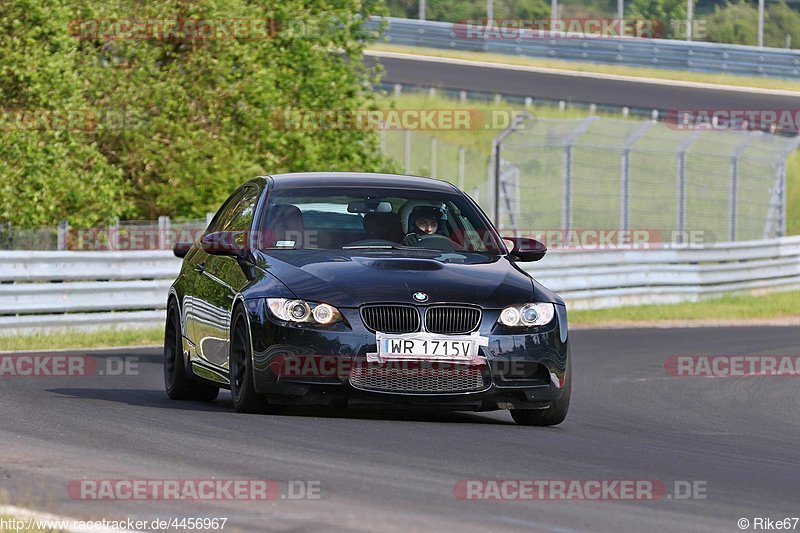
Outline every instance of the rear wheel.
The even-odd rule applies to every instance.
[[[229,347],[229,371],[231,395],[236,412],[253,413],[280,414],[285,410],[285,406],[281,405],[269,404],[264,396],[257,392],[254,385],[250,334],[247,322],[248,319],[243,309],[239,306],[234,314]]]
[[[170,398],[176,400],[189,400],[212,401],[218,397],[219,388],[203,382],[193,381],[189,379],[184,359],[178,306],[172,300],[168,307],[167,319],[165,327],[164,356],[164,367],[165,389]]]
[[[551,426],[560,424],[566,417],[569,408],[572,378],[571,373],[571,356],[568,354],[568,361],[565,379],[564,388],[560,399],[552,401],[550,407],[546,409],[539,409],[521,410],[515,409],[509,410],[514,421],[519,425],[536,426]]]

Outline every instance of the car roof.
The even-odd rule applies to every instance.
[[[400,188],[448,192],[452,193],[458,191],[457,187],[445,181],[424,177],[393,174],[346,172],[307,172],[303,173],[291,173],[270,175],[273,179],[273,190],[283,189],[328,186],[355,187],[364,188],[371,187]]]

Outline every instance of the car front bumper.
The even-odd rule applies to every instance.
[[[247,302],[253,348],[253,365],[256,390],[277,403],[312,405],[404,405],[459,410],[531,409],[548,407],[551,401],[561,398],[566,383],[569,353],[566,312],[563,306],[556,306],[556,317],[548,325],[513,333],[496,324],[499,310],[484,310],[479,332],[488,339],[488,345],[479,347],[479,357],[471,365],[419,362],[368,363],[365,355],[377,351],[375,335],[364,327],[357,309],[340,309],[347,322],[328,328],[289,324],[273,318],[260,298]]]

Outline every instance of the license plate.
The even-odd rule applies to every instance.
[[[415,333],[399,335],[376,333],[376,342],[378,349],[377,356],[381,359],[419,359],[469,362],[478,356],[478,345],[488,345],[488,339],[480,336],[476,333],[469,335],[436,335],[428,333]]]

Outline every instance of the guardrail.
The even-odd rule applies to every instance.
[[[51,252],[7,251],[0,253],[0,336],[69,329],[84,330],[107,328],[141,328],[158,326],[164,323],[168,289],[180,270],[181,261],[169,251],[110,252]]]
[[[389,25],[383,35],[383,41],[392,44],[455,50],[479,51],[503,54],[597,63],[755,76],[800,79],[800,51],[705,42],[638,38],[583,37],[572,34],[519,30],[517,39],[467,38],[467,27],[463,24],[396,18],[386,18]],[[377,26],[378,20],[372,20],[373,27]]]
[[[521,264],[539,281],[560,293],[572,309],[599,308],[651,303],[660,304],[699,300],[725,294],[800,289],[800,240],[799,236],[770,240],[715,244],[701,249],[589,250],[553,249],[541,262]],[[163,324],[169,285],[179,272],[181,262],[168,251],[121,252],[18,252],[0,252],[0,336],[69,329],[76,330],[158,327]]]
[[[788,290],[800,288],[800,236],[775,239],[716,244],[703,248],[628,250],[551,250],[542,262],[522,264],[538,281],[558,292],[566,299],[571,309],[607,308],[625,305],[664,304],[694,301],[725,295],[774,290]]]

